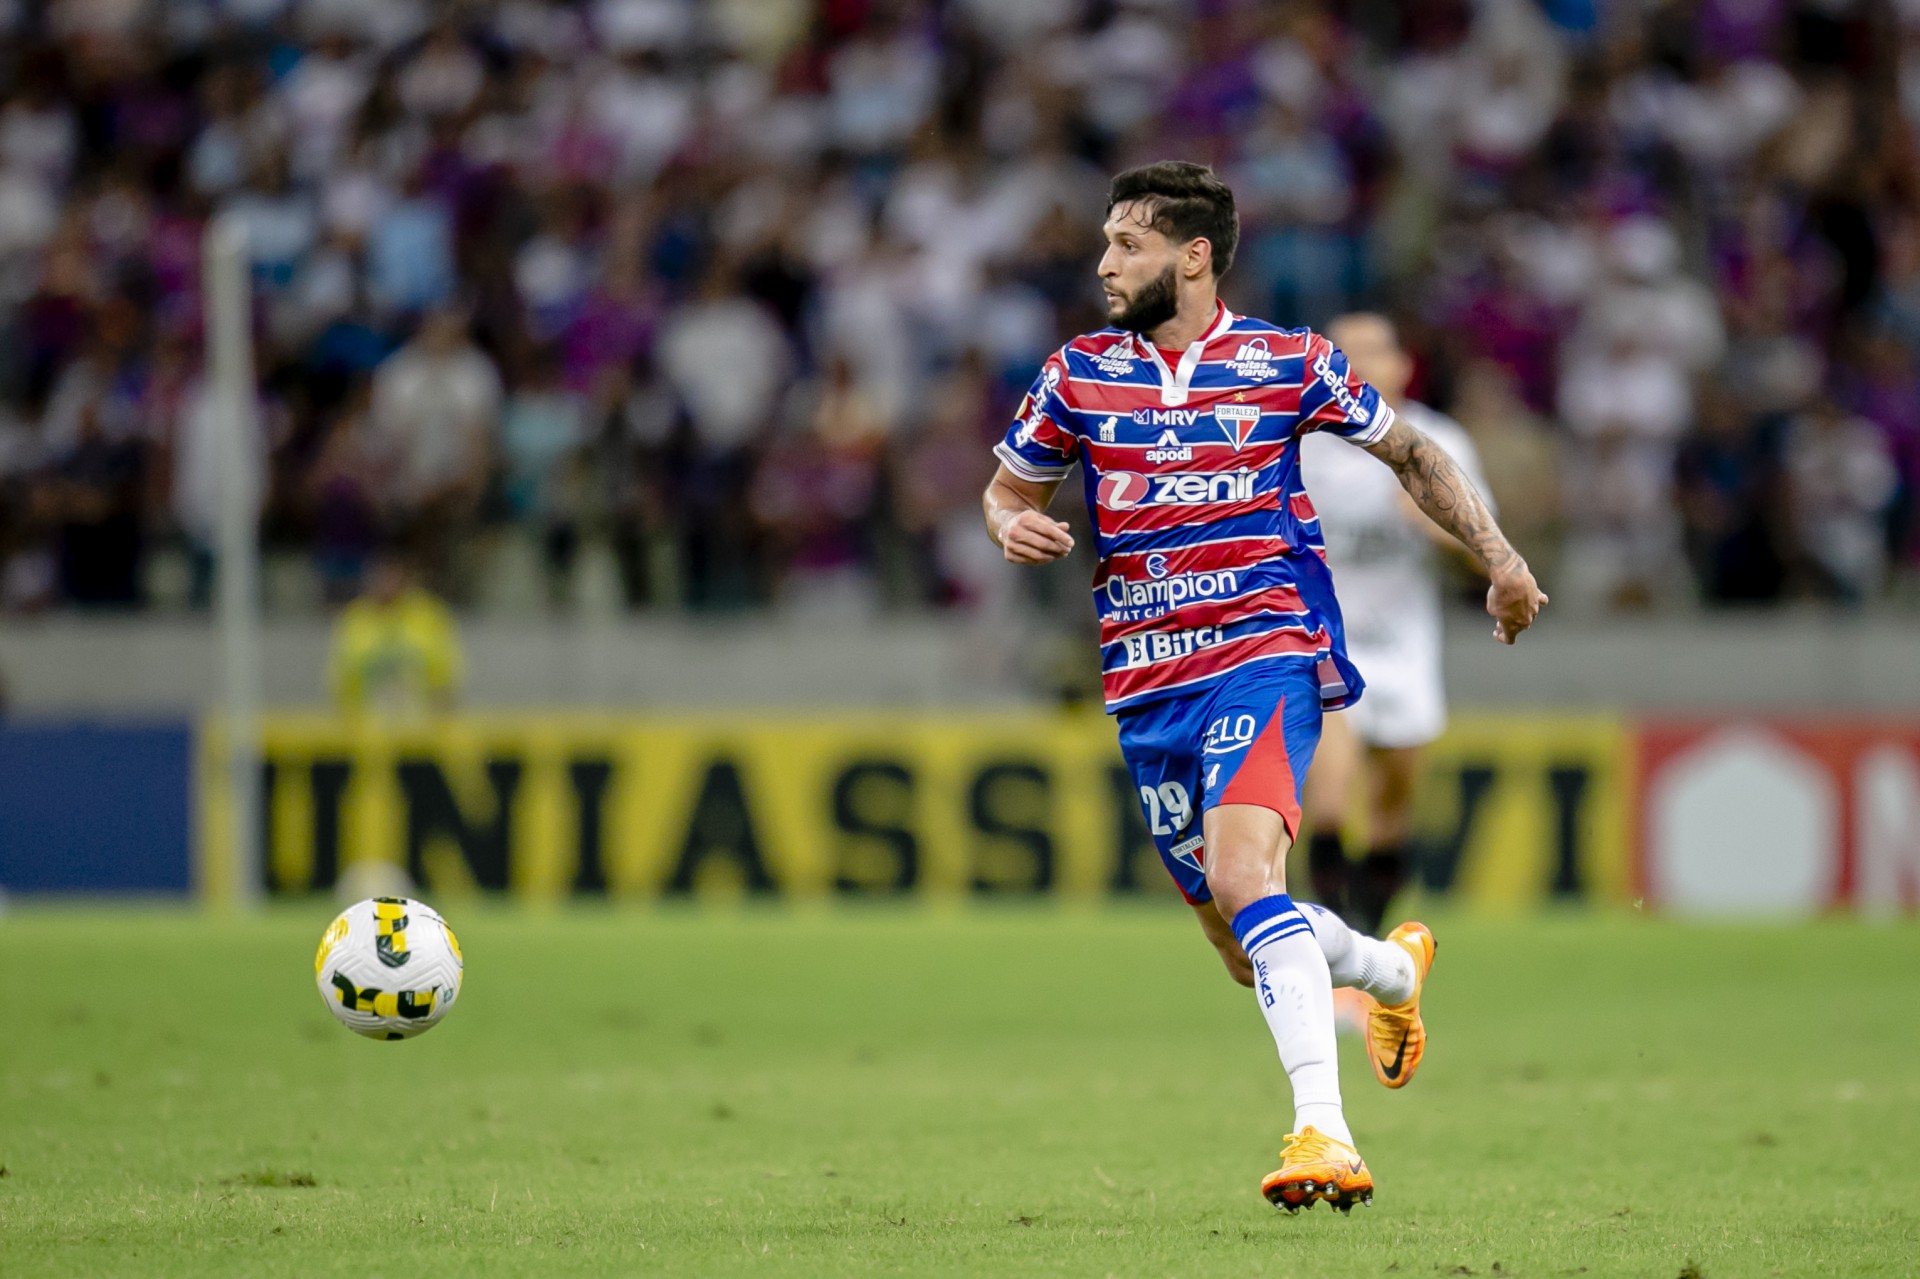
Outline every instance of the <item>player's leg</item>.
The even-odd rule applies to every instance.
[[[1349,920],[1369,935],[1379,935],[1392,902],[1404,888],[1409,873],[1413,799],[1422,757],[1421,746],[1377,746],[1367,752],[1369,849],[1348,882]]]
[[[1418,745],[1380,746],[1370,750],[1369,830],[1375,837],[1354,881],[1351,908],[1363,927],[1376,935],[1407,877],[1414,791],[1423,749]],[[1370,944],[1401,951],[1412,965],[1412,986],[1400,1000],[1381,995],[1367,1013],[1366,1042],[1370,1063],[1377,1080],[1390,1089],[1409,1083],[1424,1057],[1426,1034],[1419,1001],[1435,952],[1434,937],[1424,924],[1409,922],[1394,928],[1385,941]],[[1412,735],[1429,739],[1438,732],[1438,711],[1412,728]]]
[[[1345,914],[1347,907],[1350,869],[1344,844],[1343,829],[1363,761],[1361,744],[1345,712],[1324,715],[1320,742],[1314,756],[1313,766],[1303,783],[1304,811],[1308,827],[1307,849],[1309,879],[1314,898],[1333,912]]]
[[[1294,1122],[1283,1146],[1281,1167],[1262,1180],[1262,1194],[1271,1202],[1290,1211],[1324,1200],[1345,1211],[1357,1202],[1370,1202],[1374,1183],[1355,1147],[1341,1106],[1330,972],[1310,923],[1286,893],[1284,871],[1290,829],[1280,810],[1253,803],[1224,803],[1204,811],[1209,883],[1220,914],[1232,913],[1231,927],[1253,969],[1254,989],[1294,1095]]]
[[[1326,959],[1333,987],[1354,989],[1384,1004],[1398,1004],[1412,997],[1419,973],[1403,947],[1358,932],[1337,914],[1315,903],[1298,903]]]
[[[1295,1131],[1311,1126],[1345,1143],[1352,1140],[1341,1107],[1334,1035],[1331,972],[1306,917],[1285,891],[1284,859],[1291,842],[1281,812],[1252,803],[1229,803],[1207,810],[1204,817],[1209,883],[1218,911],[1227,918],[1254,971],[1256,994],[1294,1092]]]
[[[1208,711],[1201,804],[1207,888],[1253,967],[1256,996],[1294,1093],[1295,1118],[1280,1168],[1263,1181],[1262,1192],[1274,1204],[1292,1209],[1323,1199],[1344,1208],[1371,1196],[1372,1180],[1356,1151],[1341,1107],[1329,966],[1306,916],[1287,894],[1285,858],[1300,827],[1299,782],[1307,773],[1320,730],[1319,680],[1311,668],[1279,666],[1217,688]]]
[[[1231,927],[1212,901],[1190,903],[1209,942],[1215,948],[1233,981],[1251,989],[1255,984],[1254,970]]]
[[[1314,937],[1328,963],[1330,977],[1337,998],[1343,988],[1363,993],[1375,1000],[1394,1005],[1404,1001],[1412,995],[1417,974],[1404,948],[1355,932],[1338,915],[1315,903],[1296,903],[1312,926]],[[1252,988],[1256,984],[1253,967],[1232,928],[1214,901],[1190,903],[1209,943],[1214,947],[1230,976],[1240,985]],[[1354,1033],[1365,1033],[1364,1008]]]

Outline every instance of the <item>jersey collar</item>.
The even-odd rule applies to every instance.
[[[1188,400],[1190,384],[1207,345],[1227,331],[1237,317],[1216,300],[1218,318],[1210,329],[1187,347],[1175,369],[1169,369],[1157,346],[1143,335],[1134,335],[1135,346],[1143,348],[1159,375],[1162,405],[1172,407],[1184,404]]]

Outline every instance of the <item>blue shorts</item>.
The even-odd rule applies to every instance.
[[[1290,837],[1297,836],[1300,822],[1299,791],[1320,738],[1322,713],[1320,681],[1312,662],[1274,661],[1232,673],[1190,697],[1169,697],[1117,715],[1120,748],[1142,803],[1149,830],[1166,867],[1187,900],[1196,904],[1212,900],[1205,875],[1201,814],[1222,803],[1253,804],[1280,812]]]

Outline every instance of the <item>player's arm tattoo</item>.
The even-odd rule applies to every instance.
[[[1478,559],[1490,575],[1496,576],[1524,561],[1502,533],[1480,493],[1451,456],[1434,441],[1403,418],[1397,418],[1384,436],[1362,447],[1391,467],[1414,502],[1437,524],[1461,542]]]

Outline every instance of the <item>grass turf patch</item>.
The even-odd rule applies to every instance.
[[[1920,1254],[1920,1030],[1906,1013],[1920,969],[1920,929],[1830,922],[1796,928],[1686,927],[1634,918],[1434,919],[1442,944],[1428,1003],[1433,1043],[1418,1081],[1398,1094],[1378,1089],[1352,1041],[1342,1041],[1348,1114],[1379,1185],[1375,1208],[1284,1217],[1256,1193],[1289,1120],[1286,1084],[1251,996],[1229,982],[1183,909],[678,913],[450,908],[470,965],[464,994],[442,1027],[395,1045],[355,1037],[329,1018],[313,985],[311,956],[330,903],[242,919],[169,912],[27,909],[0,919],[0,1273],[19,1274],[388,1274],[430,1265],[464,1274],[1647,1275],[1906,1275]]]

